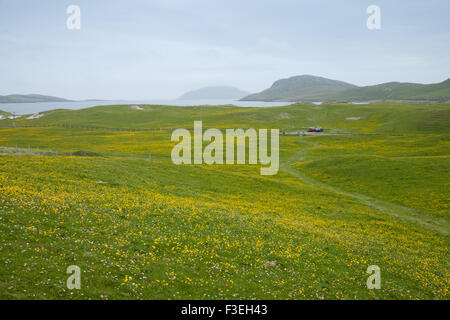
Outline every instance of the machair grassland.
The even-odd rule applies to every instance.
[[[15,120],[16,128],[10,128],[12,120],[0,120],[0,299],[370,299],[449,299],[449,233],[450,104],[405,104],[393,102],[381,102],[367,105],[335,104],[320,105],[304,104],[269,108],[140,106],[145,110],[136,110],[126,106],[96,107],[77,111],[59,110],[48,112],[39,119],[28,120],[24,117]],[[280,136],[280,172],[274,176],[260,176],[260,165],[174,165],[171,161],[171,128],[190,128],[201,117],[204,128],[279,128],[286,131],[300,130],[313,125],[321,125],[330,133],[350,133],[354,135]],[[382,286],[379,291],[366,288],[367,269],[371,264],[381,267]],[[82,270],[80,290],[68,290],[66,268],[77,264]],[[135,131],[128,129],[151,129],[169,130]]]

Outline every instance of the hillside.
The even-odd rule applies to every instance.
[[[57,97],[35,94],[14,94],[12,95],[7,95],[1,96],[0,94],[0,103],[24,103],[45,102],[57,102],[72,101],[70,100],[69,100]]]
[[[178,98],[179,100],[214,99],[240,99],[248,95],[250,93],[234,87],[228,86],[210,86],[187,92]]]
[[[369,86],[360,87],[343,82],[312,76],[298,76],[287,79],[279,80],[274,83],[271,88],[265,90],[260,93],[250,95],[242,99],[246,101],[328,101],[336,100],[341,101],[360,101],[383,100],[419,100],[442,101],[450,100],[450,78],[440,83],[427,84],[392,82]]]
[[[142,105],[137,110],[133,105],[103,106],[80,110],[57,110],[41,113],[41,117],[16,119],[17,128],[8,128],[12,120],[0,120],[0,241],[2,249],[0,299],[371,299],[449,299],[448,254],[450,225],[448,210],[450,151],[450,104],[438,103],[411,104],[391,102],[378,102],[366,105],[297,103],[289,106],[265,108],[244,108],[231,106],[181,107]],[[171,158],[173,128],[191,128],[202,112],[203,128],[269,128],[298,129],[312,124],[326,127],[324,136],[280,136],[280,166],[277,176],[260,176],[260,165],[175,165]],[[74,263],[83,270],[82,290],[67,290],[65,269]],[[368,290],[366,270],[371,264],[381,267],[383,283],[381,290]],[[353,132],[353,135],[325,135],[331,132]],[[133,128],[156,130],[138,131]]]
[[[270,88],[258,93],[250,95],[242,99],[245,101],[309,101],[322,100],[323,97],[331,95],[349,88],[356,88],[355,85],[340,81],[309,75],[302,75],[276,81]]]
[[[7,112],[0,110],[0,120],[7,118],[9,116],[11,116],[11,114]]]
[[[450,79],[447,80],[440,83],[430,84],[405,83],[397,82],[391,82],[377,85],[361,87],[346,90],[338,93],[330,97],[330,98],[338,100],[357,101],[380,100],[450,100]]]
[[[377,102],[364,105],[326,103],[319,106],[309,103],[299,103],[288,106],[264,108],[252,107],[219,106],[201,107],[187,107],[144,105],[138,110],[129,105],[107,106],[101,106],[78,110],[66,110],[62,109],[49,111],[34,116],[25,116],[16,120],[16,125],[33,126],[60,125],[78,127],[125,128],[147,129],[162,128],[192,128],[194,120],[199,120],[201,115],[205,126],[215,126],[219,124],[219,128],[251,127],[258,128],[276,127],[286,130],[297,130],[311,126],[322,126],[329,130],[344,130],[349,132],[376,133],[403,133],[436,131],[450,133],[450,104],[413,104],[394,102]],[[7,126],[12,124],[12,120],[0,120],[0,126]]]

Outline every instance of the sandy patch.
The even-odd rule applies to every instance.
[[[134,110],[138,110],[141,111],[145,109],[138,105],[131,105],[130,108]]]
[[[359,120],[362,118],[360,117],[347,117],[346,120]]]
[[[279,116],[280,119],[289,119],[293,117],[288,113],[280,113]]]
[[[27,117],[26,119],[29,120],[38,119],[46,115],[42,113],[38,113]]]

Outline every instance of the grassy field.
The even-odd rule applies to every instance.
[[[449,299],[449,233],[450,104],[408,104],[381,102],[368,105],[335,104],[327,105],[300,104],[269,108],[140,106],[145,110],[136,110],[128,106],[98,107],[76,111],[58,110],[47,112],[41,118],[29,120],[24,117],[16,119],[14,129],[12,120],[0,120],[0,299],[221,299]],[[170,158],[172,128],[193,128],[193,121],[202,118],[204,128],[278,128],[289,131],[320,125],[330,133],[349,133],[353,135],[280,136],[280,172],[274,176],[260,176],[260,165],[173,165]],[[81,290],[67,290],[66,267],[76,264],[82,269]],[[366,288],[367,267],[376,264],[381,268],[382,287],[379,291]]]

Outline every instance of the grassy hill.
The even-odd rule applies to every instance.
[[[372,86],[361,87],[347,90],[330,96],[333,99],[340,99],[354,101],[385,100],[450,100],[450,79],[447,80],[440,83],[432,84],[423,84],[407,83],[393,82]]]
[[[270,101],[361,101],[384,100],[423,100],[446,101],[450,100],[450,78],[440,83],[426,84],[392,82],[371,86],[359,87],[342,82],[311,76],[299,76],[281,80],[274,83],[271,88],[265,90],[259,93],[248,96],[241,100]]]
[[[319,97],[330,95],[355,86],[351,84],[343,82],[310,75],[302,75],[276,81],[270,88],[258,93],[250,95],[242,99],[244,101],[310,101],[321,100]]]
[[[142,110],[137,110],[129,105],[107,106],[101,106],[78,110],[55,110],[42,113],[43,116],[28,120],[26,116],[16,119],[16,125],[43,125],[78,126],[108,128],[127,128],[144,129],[175,128],[182,127],[191,128],[194,121],[201,118],[206,126],[217,126],[221,128],[244,127],[264,128],[269,127],[276,127],[286,131],[303,129],[312,126],[322,126],[335,132],[339,130],[358,133],[387,133],[450,132],[449,104],[410,104],[395,102],[377,102],[362,105],[327,103],[320,105],[316,105],[309,103],[299,103],[288,106],[264,108],[251,107],[217,106],[180,107],[170,106],[141,105]],[[12,120],[1,120],[0,126],[8,126],[12,124]]]
[[[11,114],[7,112],[0,110],[0,120],[4,119],[10,116],[11,116]]]
[[[30,127],[0,128],[0,247],[0,297],[4,299],[35,298],[86,299],[274,299],[448,299],[450,282],[448,276],[449,220],[448,207],[450,152],[450,104],[380,103],[366,105],[336,104],[303,104],[272,108],[205,107],[190,107],[142,106],[143,111],[126,106],[97,107],[81,110],[55,110],[33,120],[17,119],[16,124]],[[131,128],[190,128],[202,114],[205,128],[274,127],[297,129],[311,125],[323,125],[327,132],[353,132],[355,135],[280,136],[280,172],[274,176],[260,176],[260,165],[174,165],[170,160],[172,130],[135,131]],[[82,269],[82,290],[68,291],[66,267],[76,264]],[[368,290],[366,269],[372,264],[381,268],[382,286],[380,290]],[[0,120],[0,127],[10,126],[11,120]]]

